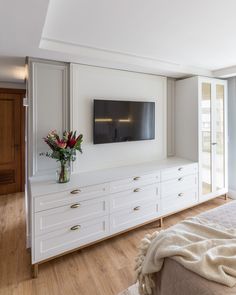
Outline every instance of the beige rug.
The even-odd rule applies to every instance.
[[[117,295],[139,295],[138,286],[137,282],[136,284],[135,284],[131,286],[127,289]]]

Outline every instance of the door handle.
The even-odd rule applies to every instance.
[[[69,193],[74,194],[78,194],[82,191],[80,189],[76,189],[74,190],[73,190]]]
[[[73,226],[69,229],[73,231],[75,230],[79,230],[81,226],[79,225],[74,225],[76,226]]]
[[[215,142],[213,142],[212,145],[217,145],[217,143]]]
[[[134,192],[139,192],[140,190],[140,188],[137,188],[132,191]]]
[[[136,177],[134,177],[133,180],[136,181],[140,179],[140,177],[138,176]]]
[[[71,205],[71,208],[79,208],[80,206],[80,204],[78,203]]]
[[[141,210],[139,209],[142,207],[139,206],[137,206],[132,209],[135,211]]]

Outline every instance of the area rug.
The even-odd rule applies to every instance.
[[[127,289],[117,295],[139,295],[138,286],[137,282],[136,284],[135,284],[131,286]]]

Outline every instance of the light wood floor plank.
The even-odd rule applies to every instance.
[[[30,254],[25,248],[25,243],[26,236],[25,227],[24,194],[19,193],[4,196],[0,196],[0,295],[109,295],[115,295],[130,285],[134,283],[134,259],[137,254],[137,247],[143,237],[147,232],[151,233],[158,229],[158,221],[92,246],[56,259],[48,262],[39,266],[39,275],[37,279],[31,279]],[[230,201],[230,200],[225,201],[223,197],[208,202],[168,217],[164,218],[164,228],[167,228],[185,218],[196,215],[202,212],[218,206]]]

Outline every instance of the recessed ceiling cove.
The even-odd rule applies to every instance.
[[[9,58],[21,59],[21,67],[23,68],[25,56],[29,56],[75,63],[80,63],[175,77],[183,77],[189,75],[198,75],[224,77],[236,75],[236,0],[230,0],[78,0],[42,0],[38,1],[26,0],[14,1],[2,1],[0,13],[0,55],[4,60],[4,67]],[[17,78],[22,80],[22,76],[17,72]]]
[[[176,1],[170,0],[84,0],[51,0],[49,6],[41,42],[41,47],[61,51],[67,51],[73,54],[82,54],[102,58],[111,55],[111,59],[116,56],[126,56],[126,63],[129,58],[140,58],[149,63],[159,63],[170,68],[191,67],[210,71],[236,64],[236,20],[235,16],[236,6],[236,0],[180,0]]]

